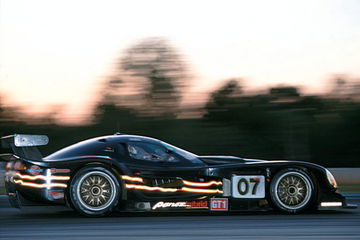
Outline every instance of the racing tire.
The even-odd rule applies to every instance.
[[[102,167],[86,167],[79,170],[75,175],[72,181],[70,188],[70,196],[71,202],[75,209],[80,213],[86,216],[94,217],[98,217],[105,216],[111,213],[118,203],[119,202],[120,188],[119,182],[112,172]]]
[[[315,193],[314,184],[310,176],[304,171],[299,169],[293,168],[289,168],[280,171],[275,175],[271,183],[270,188],[270,194],[272,205],[277,209],[283,212],[290,213],[298,213],[303,211],[311,207],[312,203]]]

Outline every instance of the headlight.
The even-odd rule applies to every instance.
[[[335,179],[331,172],[330,171],[326,169],[326,172],[327,178],[330,184],[335,188],[337,188],[337,184]]]

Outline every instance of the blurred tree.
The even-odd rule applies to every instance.
[[[298,97],[301,95],[298,93],[298,89],[295,87],[287,87],[283,86],[285,87],[278,87],[270,88],[270,95],[274,96],[272,97],[281,98]]]
[[[111,103],[100,103],[96,106],[95,113],[95,122],[99,125],[104,129],[105,129],[109,132],[121,132],[125,130],[129,125],[134,124],[134,120],[136,120],[136,112],[132,109],[124,107],[120,107],[115,105]]]
[[[132,46],[126,50],[124,56],[120,61],[121,68],[132,80],[135,85],[135,95],[143,95],[143,105],[141,112],[148,116],[154,116],[164,118],[174,118],[177,113],[182,89],[186,84],[187,76],[183,60],[174,48],[165,40],[161,38],[148,38]]]
[[[231,79],[226,81],[224,85],[217,90],[212,93],[210,98],[208,102],[205,107],[207,112],[204,117],[208,119],[219,120],[232,120],[233,109],[237,103],[237,98],[242,94],[242,89],[239,83],[239,80],[235,79]]]
[[[346,91],[348,80],[347,82],[348,77],[346,75],[342,74],[336,74],[338,75],[334,75],[333,79],[331,79],[332,83],[331,84],[333,89],[332,89],[331,93],[334,97],[334,95],[339,95],[337,96],[344,94]]]
[[[242,96],[242,88],[239,83],[239,79],[231,79],[216,91],[212,93],[210,98],[205,108],[207,112],[204,117],[210,120],[221,121],[235,125],[239,128],[245,130],[253,130],[258,131],[261,129],[266,129],[271,127],[274,118],[269,115],[269,108],[270,96],[268,95]]]
[[[3,117],[3,113],[4,111],[2,105],[2,98],[0,95],[0,122]]]

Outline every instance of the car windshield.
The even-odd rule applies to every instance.
[[[172,145],[161,141],[161,144],[167,149],[175,153],[192,162],[193,163],[198,163],[196,164],[203,163],[199,158],[198,160],[197,155]]]

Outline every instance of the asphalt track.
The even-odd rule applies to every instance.
[[[338,211],[320,211],[296,215],[287,215],[274,212],[251,212],[231,214],[175,213],[157,214],[141,213],[123,214],[117,213],[112,216],[104,218],[86,218],[64,208],[36,208],[20,210],[0,206],[0,239],[101,239],[217,239],[221,240],[226,239],[360,239],[360,209],[349,209]],[[360,198],[352,198],[350,202],[360,204]]]

